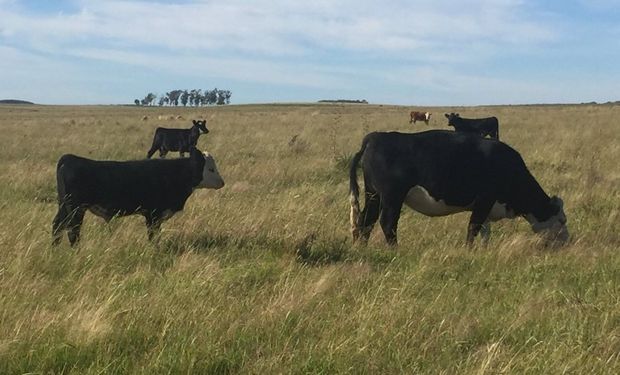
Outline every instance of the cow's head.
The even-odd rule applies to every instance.
[[[460,118],[460,115],[457,113],[453,113],[447,114],[446,112],[445,116],[448,120],[448,126],[454,126],[454,120]],[[429,116],[430,118],[430,113]]]
[[[190,162],[194,168],[195,182],[195,188],[221,189],[224,185],[224,181],[218,171],[214,158],[207,152],[202,152],[193,146],[190,150]]]
[[[568,222],[564,212],[562,199],[554,195],[549,202],[551,212],[551,216],[545,221],[538,221],[531,213],[527,218],[531,225],[534,232],[543,235],[546,245],[559,244],[565,244],[569,238],[569,234],[566,223]]]
[[[430,112],[426,112],[425,115],[425,120],[428,121],[430,120],[431,114]]]
[[[192,120],[193,124],[193,126],[200,130],[202,134],[205,134],[209,132],[209,131],[206,126],[206,120]]]

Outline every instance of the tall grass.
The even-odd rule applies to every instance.
[[[456,108],[434,108],[430,125],[408,125],[410,107],[353,105],[260,105],[197,109],[105,107],[0,106],[0,209],[0,374],[39,373],[93,374],[108,373],[383,373],[533,373],[620,373],[620,236],[618,232],[620,193],[620,131],[617,106],[519,106]],[[453,111],[467,117],[494,115],[500,119],[501,138],[518,150],[546,192],[563,197],[573,241],[559,251],[542,248],[523,220],[495,223],[489,246],[464,247],[467,214],[431,219],[405,209],[399,227],[399,248],[387,248],[377,228],[367,247],[352,246],[348,234],[347,165],[368,130],[416,131],[446,127],[442,113]],[[65,239],[59,248],[50,247],[50,225],[55,212],[55,163],[62,153],[72,153],[98,159],[134,159],[144,157],[156,126],[189,127],[189,121],[156,120],[158,114],[207,119],[210,133],[200,138],[199,146],[213,154],[227,185],[220,191],[195,191],[184,211],[164,224],[160,243],[148,243],[142,217],[123,218],[108,224],[87,213],[81,245],[72,250]]]

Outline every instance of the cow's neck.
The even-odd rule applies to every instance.
[[[530,175],[528,179],[530,180],[528,184],[530,188],[521,193],[519,198],[515,205],[516,212],[523,216],[532,224],[534,220],[540,222],[548,220],[553,214],[553,209],[550,198],[543,190],[535,179]]]

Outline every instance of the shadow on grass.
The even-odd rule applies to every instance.
[[[297,261],[306,265],[323,265],[341,262],[347,260],[350,251],[350,245],[346,238],[340,239],[317,239],[317,235],[313,233],[306,236],[302,239],[294,246],[296,258]]]
[[[205,254],[223,255],[230,260],[260,256],[280,257],[293,256],[296,262],[306,266],[322,266],[331,264],[351,262],[361,262],[380,267],[390,263],[397,257],[397,253],[391,248],[380,248],[361,246],[353,246],[349,238],[345,237],[322,237],[316,233],[310,233],[300,239],[277,237],[271,237],[266,234],[248,235],[233,235],[225,233],[212,234],[205,233],[198,235],[184,235],[172,236],[161,240],[158,247],[162,251],[172,255],[181,255],[189,251]]]
[[[159,248],[163,251],[179,255],[191,250],[200,253],[217,252],[220,250],[247,250],[268,249],[273,252],[278,253],[286,252],[287,244],[283,239],[277,238],[273,238],[263,234],[254,236],[242,235],[233,235],[225,233],[214,234],[204,233],[199,235],[175,235],[160,241]]]

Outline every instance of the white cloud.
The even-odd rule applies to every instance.
[[[22,35],[32,41],[40,40],[59,46],[91,39],[130,46],[143,45],[162,47],[172,50],[220,50],[295,56],[308,54],[315,48],[366,51],[380,50],[397,53],[414,50],[427,44],[452,45],[483,39],[492,43],[525,44],[545,42],[555,38],[552,30],[524,17],[519,2],[472,0],[455,3],[451,1],[394,1],[382,3],[352,1],[326,2],[255,1],[197,2],[182,5],[176,4],[128,1],[86,1],[80,1],[81,11],[71,14],[60,13],[36,16],[11,12],[0,12],[4,23],[3,29],[15,35]]]
[[[319,88],[333,85],[344,87],[350,85],[339,76],[339,72],[326,69],[307,64],[297,64],[293,65],[263,60],[251,60],[236,58],[215,58],[180,55],[172,55],[164,56],[145,53],[108,49],[86,48],[65,51],[72,56],[132,65],[153,69],[171,74],[185,75],[203,79],[216,77],[240,81],[249,81],[257,83],[298,86],[312,88]]]
[[[194,77],[211,82],[221,79],[229,82],[252,83],[272,88],[279,85],[323,92],[362,93],[372,102],[372,95],[401,103],[408,99],[394,95],[423,90],[429,92],[424,97],[437,103],[521,102],[565,95],[561,84],[546,85],[542,82],[496,68],[495,75],[484,70],[514,56],[542,71],[548,67],[535,65],[537,56],[547,54],[547,49],[561,45],[571,24],[567,18],[536,10],[531,3],[518,0],[420,0],[416,1],[396,0],[380,2],[344,0],[291,1],[283,0],[229,1],[223,2],[207,1],[175,2],[75,0],[69,9],[31,11],[18,1],[0,0],[0,45],[12,46],[15,73],[0,72],[0,81],[21,74],[40,86],[47,82],[58,85],[58,76],[64,75],[78,89],[87,69],[80,70],[79,64],[108,65],[130,71],[150,71],[170,77]],[[613,0],[597,0],[597,3],[613,4]],[[6,48],[0,52],[5,59]],[[106,77],[88,77],[93,80]],[[584,79],[583,84],[593,86]]]

